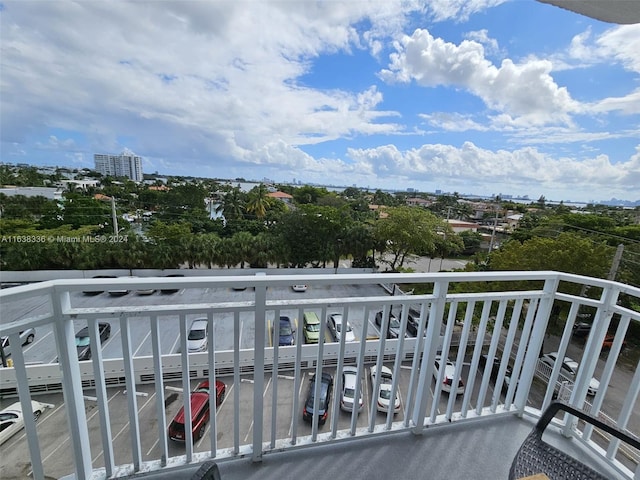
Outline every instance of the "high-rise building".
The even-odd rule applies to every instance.
[[[142,162],[141,157],[136,155],[126,148],[120,155],[94,154],[95,170],[105,176],[126,177],[138,182],[143,181]]]

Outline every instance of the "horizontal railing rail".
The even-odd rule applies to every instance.
[[[536,378],[538,358],[548,347],[549,331],[558,311],[566,312],[563,329],[554,348],[562,359],[572,347],[572,332],[581,309],[593,309],[593,324],[578,361],[580,366],[569,393],[569,403],[579,408],[585,406],[596,369],[601,385],[589,402],[590,408],[608,415],[622,428],[629,429],[640,392],[640,369],[614,409],[607,394],[630,323],[639,321],[640,289],[615,282],[555,272],[481,272],[422,274],[258,275],[50,280],[0,291],[3,313],[0,334],[8,337],[12,346],[20,343],[20,332],[29,327],[50,332],[57,362],[34,365],[21,349],[12,349],[12,367],[0,369],[0,396],[17,395],[25,411],[34,395],[62,391],[74,456],[68,472],[78,478],[108,478],[213,458],[222,459],[248,456],[258,462],[266,452],[405,430],[418,434],[430,426],[482,420],[501,415],[538,415],[552,400],[565,377],[557,364],[546,373],[547,383]],[[167,441],[166,385],[174,382],[182,392],[189,392],[193,381],[207,379],[212,386],[220,377],[233,387],[232,441],[218,442],[219,419],[213,409],[208,451],[199,451],[190,435],[186,435],[184,455],[172,458]],[[114,455],[107,389],[117,386],[131,393],[144,384],[155,386],[156,432],[141,431],[137,395],[127,395],[130,458],[124,463]],[[369,378],[371,367],[387,366],[391,370],[390,399],[401,398],[400,414],[389,407],[381,414],[376,394],[381,385],[380,376],[371,377],[371,397],[366,420],[353,411],[347,425],[340,420],[341,373],[346,365],[356,366],[358,378]],[[325,370],[333,373],[334,401],[329,404],[327,432],[321,432],[319,415],[310,415],[310,430],[300,430],[297,420],[305,404],[300,396],[307,374],[320,377]],[[592,429],[579,427],[568,415],[564,420],[564,434],[571,435],[620,474],[631,479],[638,464],[624,463],[617,442],[594,438]],[[132,297],[124,301],[91,303],[91,292],[151,290],[165,288],[180,289],[181,297]],[[98,406],[101,458],[98,464],[92,459],[85,405],[88,389]],[[34,479],[46,477],[35,421],[26,416],[25,425]],[[208,348],[205,352],[188,353],[188,330],[193,316],[205,319],[208,326]],[[251,438],[241,438],[240,384],[250,380]],[[296,330],[294,345],[280,347],[277,320],[284,315],[291,319]],[[74,336],[81,326],[87,326],[92,356],[89,361],[79,361]],[[312,311],[320,318],[317,344],[304,344],[304,316]],[[357,340],[350,343],[331,330],[327,319],[337,313],[342,332],[351,323]],[[280,296],[273,292],[303,282],[318,296]],[[103,352],[99,324],[107,322],[120,339]],[[140,447],[148,435],[155,435],[160,454],[154,457]],[[182,395],[186,431],[191,431],[191,396]],[[608,334],[615,335],[607,357],[599,362],[603,341]],[[311,412],[320,410],[320,382],[316,383]],[[240,300],[226,292],[247,288],[246,295]],[[411,285],[407,288],[381,289],[379,285]],[[579,295],[585,285],[592,297]],[[288,415],[277,407],[288,403]],[[405,294],[406,289],[425,293]],[[149,351],[140,350],[149,342]]]

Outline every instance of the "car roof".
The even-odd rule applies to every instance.
[[[191,396],[191,411],[192,417],[199,411],[203,408],[203,406],[207,403],[209,399],[209,395],[203,392],[192,392],[190,396]],[[180,408],[173,420],[179,423],[184,424],[184,406]]]
[[[74,335],[77,337],[85,337],[89,336],[89,333],[88,326],[85,326]],[[110,324],[106,322],[99,322],[99,330],[101,330],[110,326]]]
[[[322,372],[321,377],[321,381],[324,382],[328,382],[333,380],[333,377],[327,372]],[[316,377],[315,373],[311,378],[311,382],[314,382]]]
[[[207,319],[197,319],[192,322],[190,329],[192,330],[195,329],[206,329],[208,324],[208,323]]]
[[[356,384],[356,380],[357,378],[355,374],[347,372],[343,372],[344,374],[344,383],[343,388],[348,388],[355,389]]]
[[[319,323],[319,319],[316,313],[314,312],[305,312],[304,317],[305,321],[308,323]]]

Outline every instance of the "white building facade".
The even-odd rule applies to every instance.
[[[118,155],[100,154],[94,154],[95,170],[105,176],[122,177],[126,177],[134,181],[139,182],[143,182],[142,161],[141,157],[126,149],[124,152]]]

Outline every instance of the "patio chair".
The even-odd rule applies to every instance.
[[[544,478],[543,474],[551,480],[575,479],[594,480],[610,480],[610,478],[596,471],[557,448],[550,445],[542,440],[544,430],[560,409],[627,443],[635,448],[640,450],[640,443],[638,439],[612,426],[605,423],[585,412],[574,408],[561,402],[553,402],[549,406],[525,440],[514,458],[509,475],[510,480],[522,479],[527,477],[538,478]]]

